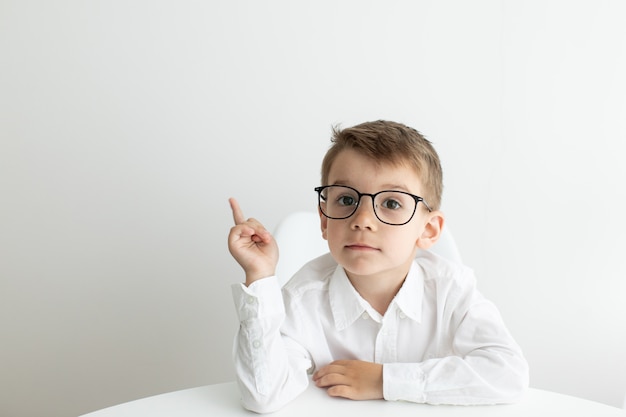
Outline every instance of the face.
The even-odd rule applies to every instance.
[[[344,267],[348,276],[352,279],[370,277],[404,279],[418,248],[427,249],[438,237],[442,219],[439,212],[429,212],[422,203],[418,204],[415,214],[409,223],[399,226],[384,224],[375,215],[370,196],[363,196],[355,213],[347,219],[329,219],[320,213],[322,231],[324,238],[328,240],[329,249],[337,262]],[[410,166],[402,165],[379,164],[353,150],[345,150],[338,154],[329,171],[328,185],[344,185],[352,187],[362,193],[374,193],[384,190],[396,190],[408,192],[419,196],[423,195],[423,189],[417,173]]]

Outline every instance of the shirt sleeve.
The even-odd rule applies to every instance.
[[[280,329],[285,317],[285,313],[280,286],[276,277],[270,277],[257,281],[248,287],[242,284],[232,285],[232,294],[240,325],[234,343],[233,353],[235,369],[244,407],[252,411],[263,413],[275,411],[293,399],[307,388],[309,381],[307,371],[311,366],[311,360],[305,349],[288,337],[281,335]]]
[[[452,296],[440,317],[443,326],[448,328],[448,336],[440,337],[438,355],[419,363],[392,363],[383,365],[383,384],[384,398],[388,400],[402,400],[422,403],[463,405],[509,403],[519,400],[528,386],[528,365],[520,349],[506,328],[496,307],[473,288],[458,297]]]

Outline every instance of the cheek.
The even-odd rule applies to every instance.
[[[344,237],[341,227],[335,224],[336,225],[331,225],[324,230],[324,236],[328,243],[330,249],[341,247],[343,245]]]
[[[328,241],[329,245],[331,245],[335,243],[338,239],[338,234],[337,230],[332,227],[324,229],[324,236]]]
[[[401,247],[408,247],[412,249],[417,243],[419,239],[420,234],[418,233],[419,231],[414,228],[408,229],[402,231],[402,233],[398,233],[392,240],[390,237],[389,241],[396,246]]]

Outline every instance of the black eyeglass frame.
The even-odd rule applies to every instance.
[[[322,214],[329,219],[342,220],[351,217],[358,210],[363,196],[368,196],[371,198],[373,211],[377,219],[384,224],[395,226],[401,226],[410,222],[414,216],[420,202],[422,202],[429,212],[432,212],[432,210],[424,198],[404,191],[396,190],[383,190],[372,194],[370,193],[362,193],[352,187],[338,184],[328,185],[315,187],[314,189],[318,194],[318,205]],[[406,222],[398,224],[386,222],[379,217],[374,202],[376,197],[381,194],[386,192],[393,192],[405,194],[413,198],[416,204],[410,217]],[[322,208],[322,201],[326,202],[326,198],[322,196],[322,192],[326,189],[331,187],[344,187],[353,190],[356,194],[358,199],[352,212],[352,213],[347,216],[341,217],[332,217],[326,214]]]

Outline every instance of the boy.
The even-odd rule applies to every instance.
[[[326,388],[329,395],[355,399],[383,399],[435,404],[489,404],[513,402],[521,396],[528,384],[528,367],[520,349],[504,326],[498,310],[477,291],[472,271],[426,251],[438,240],[444,223],[444,216],[439,210],[442,192],[442,172],[438,156],[431,144],[419,132],[402,124],[386,121],[376,121],[333,132],[332,144],[322,163],[322,186],[317,188],[322,237],[328,241],[330,253],[308,263],[281,289],[274,274],[278,258],[278,248],[270,233],[255,219],[245,219],[235,199],[230,199],[235,225],[229,233],[229,251],[245,271],[246,283],[233,285],[233,295],[241,324],[235,343],[234,356],[236,372],[244,407],[257,412],[274,412],[307,388],[310,375],[317,386]]]

